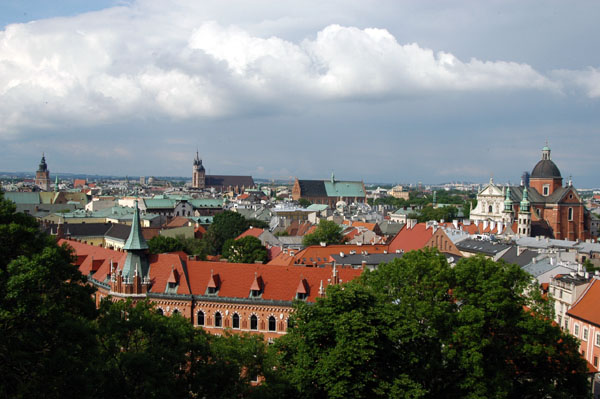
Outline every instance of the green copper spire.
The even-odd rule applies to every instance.
[[[530,213],[530,202],[528,199],[528,194],[527,187],[525,187],[523,191],[523,197],[521,202],[520,203],[520,213]]]
[[[149,248],[142,234],[139,217],[139,213],[138,204],[136,200],[135,205],[135,210],[133,218],[132,223],[130,234],[123,248],[123,249],[128,250],[144,250]]]
[[[57,192],[58,192],[58,184],[59,186],[58,174],[55,178],[55,186],[54,191]]]
[[[510,187],[507,187],[506,191],[506,195],[504,203],[504,212],[512,212],[513,210],[513,201],[511,200],[510,193]]]

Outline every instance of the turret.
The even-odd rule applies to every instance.
[[[531,235],[531,221],[530,202],[528,199],[528,192],[527,187],[524,187],[522,201],[520,202],[520,206],[518,218],[518,235],[529,236]]]
[[[504,202],[504,207],[503,216],[502,218],[504,223],[508,225],[512,224],[514,216],[513,215],[513,202],[511,198],[510,188],[509,185],[506,189],[505,194],[506,194]]]

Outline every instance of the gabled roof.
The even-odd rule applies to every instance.
[[[300,188],[300,195],[303,197],[327,197],[327,192],[325,188],[324,181],[322,180],[298,180]]]
[[[179,227],[188,226],[190,222],[190,219],[186,217],[180,216],[176,216],[178,217],[173,218],[170,222],[166,224],[165,228],[174,228]]]
[[[594,278],[588,287],[572,307],[567,313],[568,315],[593,324],[600,326],[600,281],[598,278]]]
[[[13,202],[17,204],[40,204],[40,196],[38,192],[4,192],[4,198]]]
[[[258,238],[264,231],[264,229],[260,228],[251,227],[239,235],[236,239],[237,240],[247,236],[252,236]]]
[[[433,228],[427,228],[426,223],[419,223],[410,228],[408,224],[404,226],[392,240],[389,244],[389,251],[392,252],[399,250],[406,252],[413,250],[423,249],[428,240],[433,236]]]
[[[209,187],[213,186],[216,187],[234,187],[239,186],[250,187],[254,186],[254,182],[252,176],[246,176],[224,175],[211,175],[205,177],[205,185]]]
[[[328,197],[365,197],[366,193],[362,182],[352,181],[325,181],[324,184],[326,192]]]

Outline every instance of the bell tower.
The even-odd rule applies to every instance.
[[[35,185],[44,191],[49,191],[50,186],[50,182],[49,171],[46,162],[44,153],[43,153],[38,169],[36,172]]]
[[[200,159],[197,150],[193,165],[192,188],[199,189],[205,189],[205,169],[202,164],[202,160]]]

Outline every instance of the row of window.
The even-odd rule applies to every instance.
[[[588,341],[588,329],[587,327],[583,327],[583,331],[581,339],[584,341]],[[575,323],[574,326],[574,336],[578,338],[579,338],[579,333],[580,327],[579,329],[579,324]],[[600,332],[597,332],[595,336],[595,345],[600,347]]]
[[[197,326],[223,327],[224,318],[220,312],[215,312],[212,325],[209,325],[206,323],[205,314],[202,310],[197,313]],[[233,313],[231,317],[231,324],[233,329],[240,329],[241,318],[237,313]],[[270,316],[268,319],[268,331],[275,332],[277,331],[277,322],[275,316]],[[250,330],[258,330],[258,317],[255,315],[251,315],[249,319]]]

